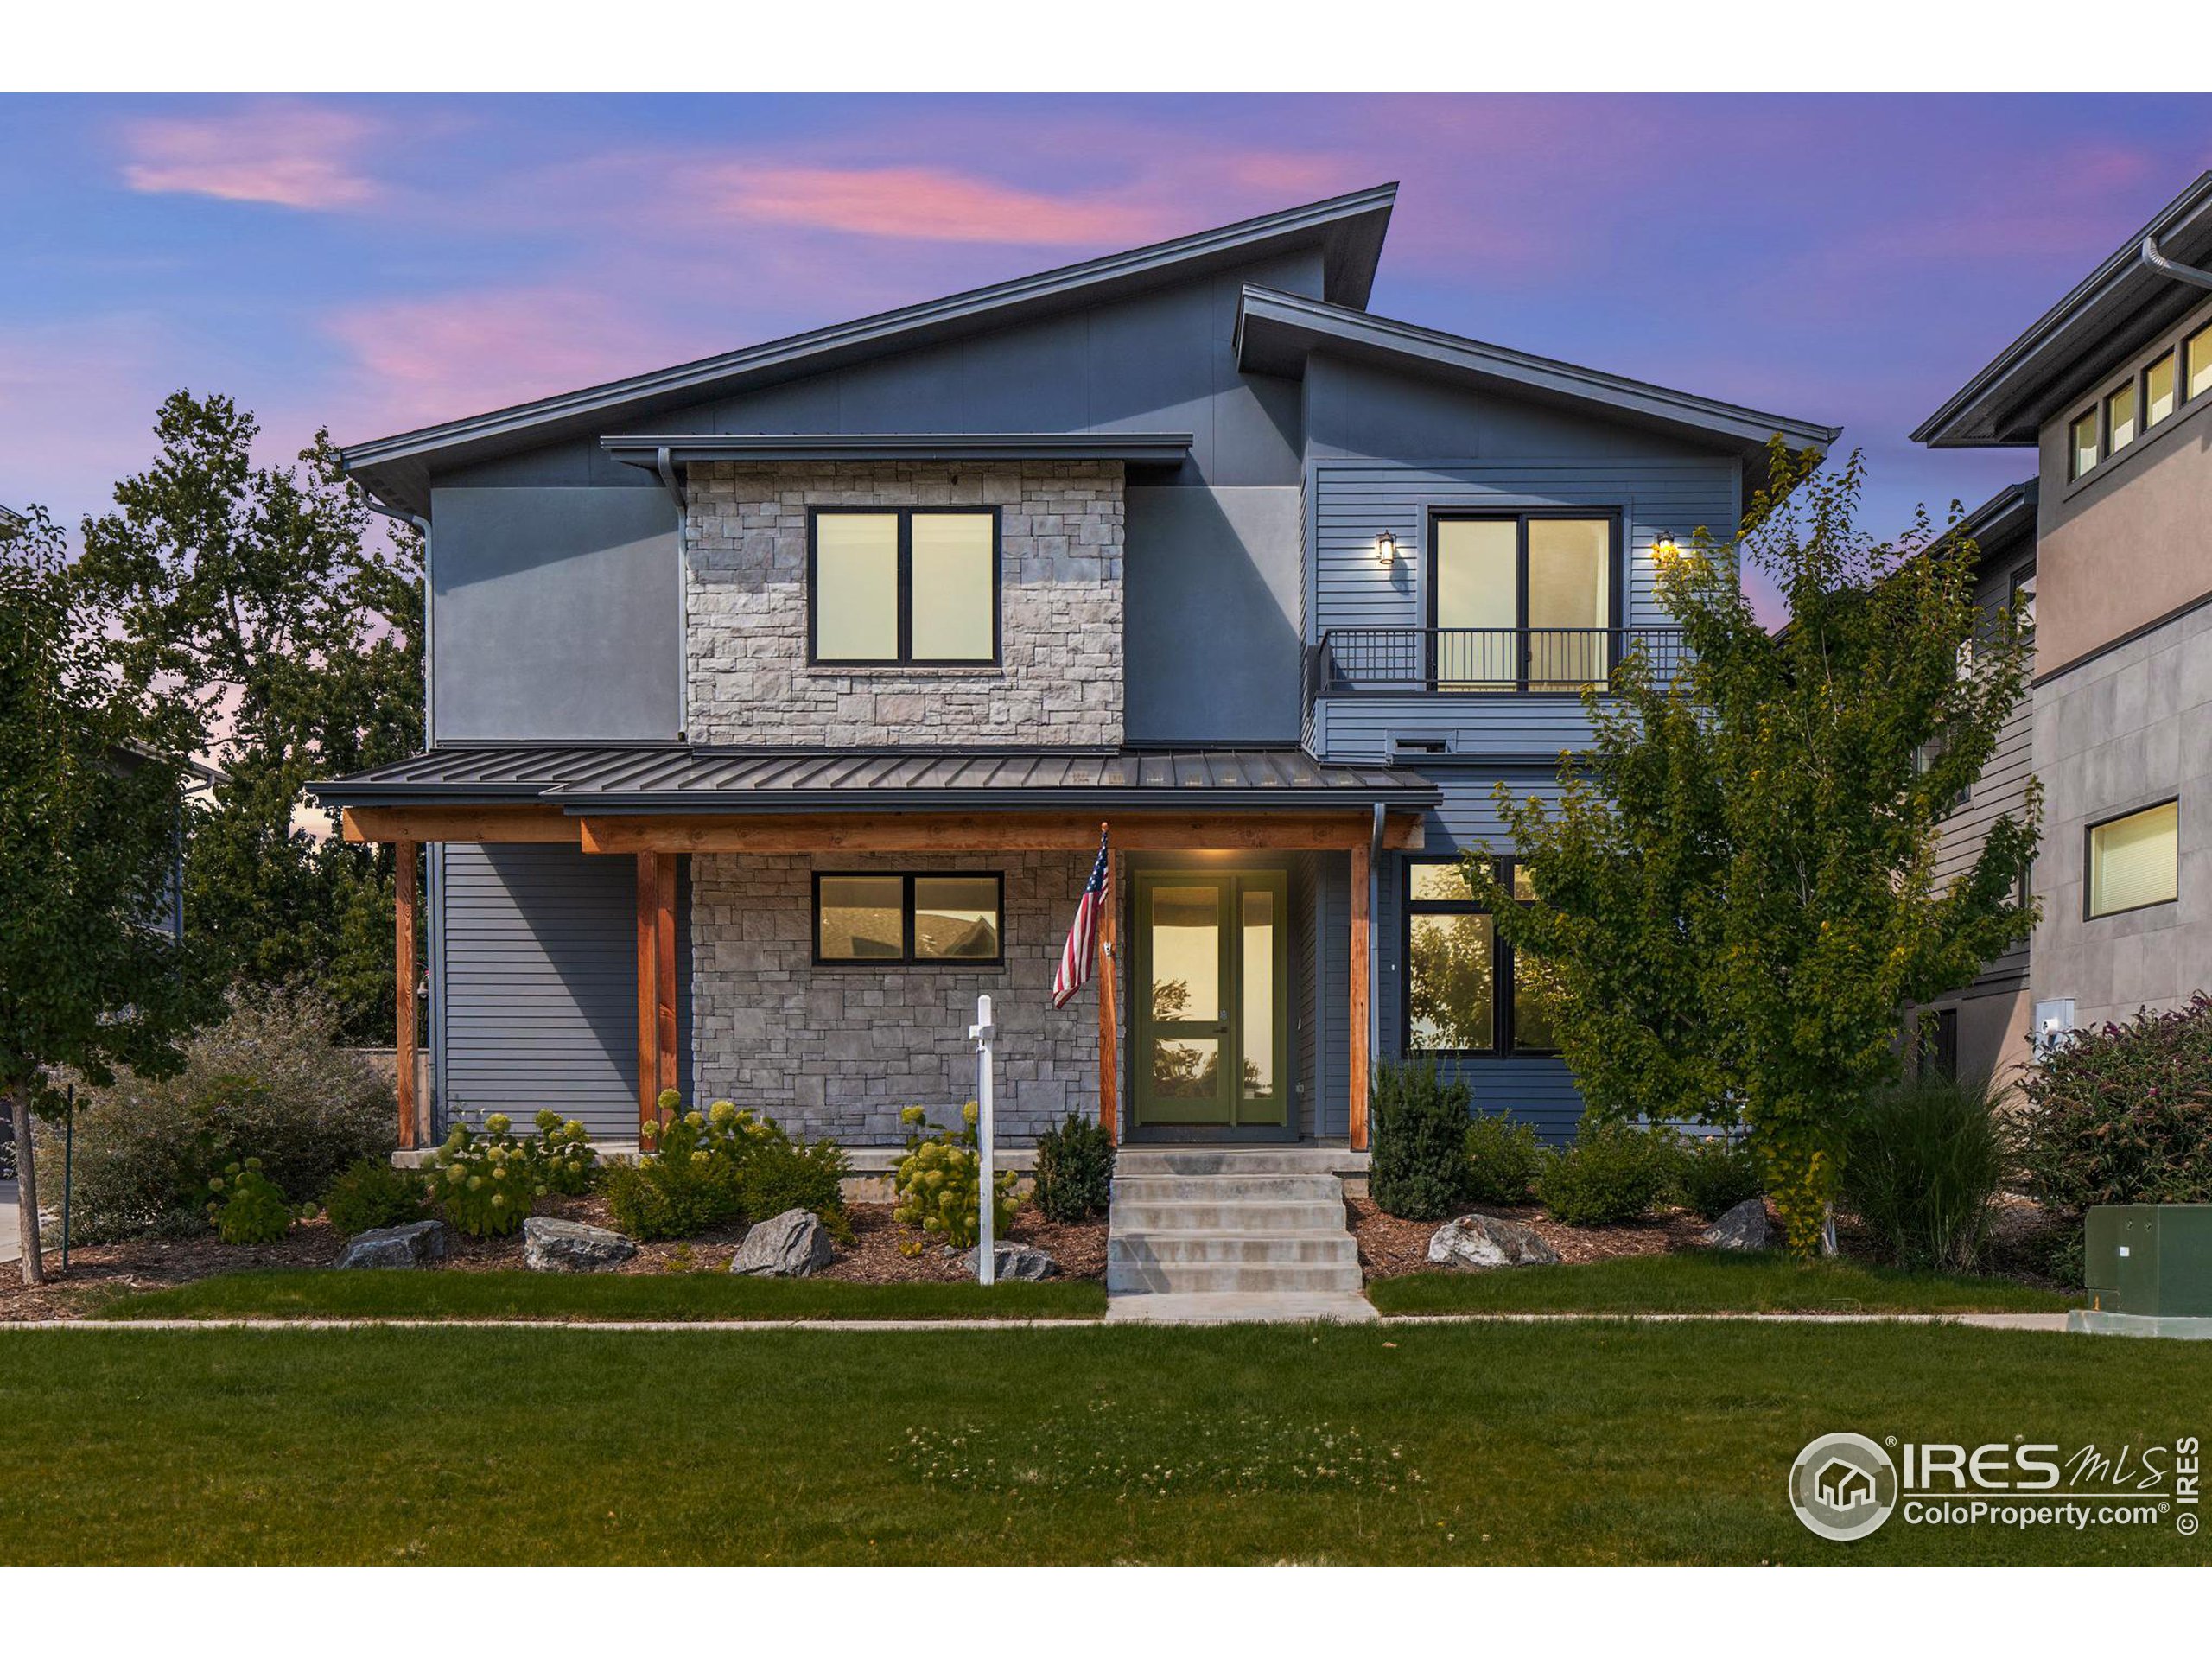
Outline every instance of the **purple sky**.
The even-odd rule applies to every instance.
[[[2212,98],[1386,97],[414,99],[308,99],[4,98],[0,118],[0,503],[43,502],[67,522],[102,505],[111,480],[145,464],[154,406],[173,388],[227,391],[263,415],[272,454],[293,450],[320,423],[346,442],[681,360],[1393,178],[1403,183],[1372,307],[1379,313],[1845,428],[1872,461],[1871,522],[1892,527],[1916,500],[1976,502],[2031,468],[2024,452],[1927,454],[1904,433],[2211,161]]]

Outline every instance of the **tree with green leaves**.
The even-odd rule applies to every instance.
[[[2040,799],[1992,824],[1973,867],[1946,884],[1936,877],[1942,820],[1993,753],[2000,727],[2027,685],[2029,637],[2023,618],[2008,610],[1985,628],[1974,600],[1977,548],[1953,523],[1939,535],[1923,511],[1901,539],[1880,543],[1858,527],[1861,457],[1830,470],[1775,445],[1772,478],[1733,540],[1698,537],[1659,563],[1659,601],[1683,631],[1684,663],[1672,674],[1631,653],[1608,697],[1585,692],[1595,734],[1590,751],[1564,758],[1557,801],[1499,799],[1540,902],[1515,906],[1484,857],[1466,860],[1467,876],[1516,950],[1542,958],[1553,976],[1560,1045],[1593,1109],[1604,1116],[1741,1122],[1759,1160],[1793,1250],[1815,1250],[1836,1185],[1839,1131],[1870,1090],[1896,1071],[1900,1007],[1961,987],[2029,929],[2034,904],[2021,898],[2036,842]],[[1789,624],[1777,633],[1761,625],[1739,582],[1746,563],[1771,575],[1788,604]]]
[[[132,672],[172,678],[200,709],[207,747],[230,775],[214,789],[211,810],[194,816],[183,886],[188,921],[226,984],[309,986],[336,1001],[355,1039],[383,1040],[395,1024],[391,855],[313,832],[304,785],[397,759],[419,747],[421,731],[422,540],[412,529],[380,530],[324,432],[287,467],[255,465],[256,420],[226,397],[177,392],[162,404],[155,429],[161,453],[151,467],[116,486],[114,509],[84,524],[80,576],[118,615]]]
[[[115,616],[74,575],[51,518],[36,510],[23,524],[0,524],[0,1094],[12,1116],[18,1167],[22,1269],[26,1284],[43,1282],[32,1121],[58,1106],[53,1077],[63,1067],[105,1084],[118,1065],[159,1075],[182,1064],[175,1041],[208,1007],[205,982],[168,929],[186,763],[200,730],[194,703],[123,644]]]

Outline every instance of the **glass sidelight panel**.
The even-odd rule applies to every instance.
[[[1151,894],[1149,1009],[1153,1020],[1216,1021],[1225,1017],[1221,993],[1221,926],[1219,888],[1209,886],[1154,887]]]
[[[1241,895],[1242,1048],[1240,1098],[1247,1103],[1277,1100],[1276,997],[1275,969],[1278,920],[1276,894],[1271,890],[1246,890]]]

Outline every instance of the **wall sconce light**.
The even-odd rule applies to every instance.
[[[1670,560],[1678,556],[1680,550],[1675,539],[1669,534],[1663,533],[1653,543],[1653,551],[1656,556],[1662,560]]]
[[[1395,563],[1397,548],[1395,535],[1386,531],[1376,537],[1374,545],[1376,560],[1387,569]]]

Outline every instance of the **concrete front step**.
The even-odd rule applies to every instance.
[[[1338,1177],[1323,1174],[1249,1174],[1241,1173],[1212,1176],[1134,1175],[1118,1173],[1111,1185],[1116,1202],[1156,1203],[1200,1201],[1213,1202],[1247,1200],[1323,1200],[1341,1204],[1342,1185]]]
[[[1337,1175],[1351,1155],[1337,1149],[1294,1147],[1123,1147],[1117,1150],[1116,1167],[1118,1176],[1256,1175],[1260,1174]]]
[[[1208,1325],[1255,1322],[1289,1323],[1368,1323],[1378,1319],[1376,1308],[1357,1292],[1318,1293],[1237,1293],[1134,1294],[1114,1297],[1109,1302],[1107,1322]]]
[[[1211,1230],[1183,1232],[1167,1231],[1109,1236],[1108,1259],[1110,1263],[1160,1264],[1269,1263],[1337,1265],[1358,1262],[1356,1242],[1344,1231],[1261,1234],[1234,1230]]]
[[[1154,1203],[1125,1201],[1117,1196],[1110,1209],[1110,1228],[1116,1233],[1134,1234],[1166,1231],[1235,1230],[1258,1233],[1344,1230],[1344,1211],[1341,1199],[1186,1201]]]
[[[1106,1283],[1109,1296],[1136,1294],[1205,1294],[1234,1293],[1288,1294],[1359,1291],[1364,1282],[1357,1261],[1335,1265],[1281,1262],[1197,1263],[1180,1262],[1169,1264],[1109,1260]]]

